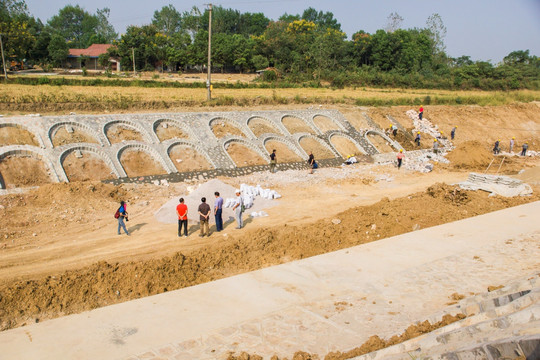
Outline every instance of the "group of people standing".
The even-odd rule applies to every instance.
[[[494,155],[500,154],[501,150],[501,141],[499,138],[494,144],[493,150],[492,150]],[[522,144],[522,150],[520,154],[522,156],[526,156],[527,151],[529,146],[527,141]],[[513,154],[513,149],[515,145],[515,137],[510,138],[509,147],[509,152]]]
[[[201,197],[201,202],[197,210],[199,215],[200,227],[199,237],[210,236],[209,225],[209,221],[212,210],[205,197]],[[184,201],[184,198],[180,198],[179,203],[176,208],[176,212],[178,217],[178,236],[188,236],[188,208]],[[224,201],[219,192],[214,193],[215,198],[213,210],[216,227],[216,232],[220,232],[224,229],[223,224],[223,205]],[[245,210],[240,190],[236,190],[236,197],[234,206],[232,208],[235,213],[235,217],[237,224],[236,229],[241,229],[243,226],[242,214]]]

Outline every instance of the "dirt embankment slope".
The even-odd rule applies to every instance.
[[[540,199],[537,191],[533,197],[515,198],[488,197],[487,193],[465,191],[443,184],[436,184],[425,191],[394,200],[384,199],[373,205],[353,208],[334,216],[342,222],[336,225],[328,219],[296,226],[276,226],[235,233],[224,240],[210,243],[198,248],[188,249],[168,257],[135,262],[109,263],[102,261],[88,267],[26,281],[15,281],[4,283],[0,289],[0,307],[1,329],[7,329],[28,323],[78,312],[193,285],[276,264],[304,258],[360,244],[411,231],[473,216]],[[109,192],[108,187],[97,191],[107,197],[114,198],[117,194]]]

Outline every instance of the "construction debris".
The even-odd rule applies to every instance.
[[[506,176],[498,175],[490,175],[486,174],[470,173],[467,180],[458,184],[462,189],[475,191],[477,190],[481,190],[489,192],[493,195],[498,195],[506,197],[523,196],[530,196],[533,192],[531,187],[528,184],[524,183],[520,180]]]

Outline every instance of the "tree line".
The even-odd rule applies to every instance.
[[[271,20],[262,13],[244,13],[214,5],[212,15],[212,70],[226,72],[250,72],[271,68],[263,73],[263,81],[284,81],[318,86],[328,84],[338,87],[349,86],[395,86],[404,87],[465,89],[469,88],[496,89],[540,88],[540,59],[525,50],[510,52],[501,63],[495,65],[488,61],[472,61],[468,55],[454,58],[447,55],[444,43],[446,29],[439,14],[430,15],[424,28],[402,29],[403,18],[396,13],[391,13],[384,28],[371,33],[359,29],[349,40],[332,12],[322,12],[310,7],[301,14],[284,14],[276,21]],[[122,69],[131,69],[134,61],[137,70],[186,71],[204,71],[207,60],[209,10],[194,7],[188,11],[180,12],[171,4],[154,12],[151,23],[140,26],[128,26],[124,34],[118,35],[109,21],[109,8],[98,9],[94,15],[77,5],[67,5],[45,23],[30,14],[24,0],[3,0],[0,4],[0,29],[8,57],[26,59],[45,68],[61,66],[67,57],[70,48],[84,48],[97,43],[115,44],[99,60],[106,68],[111,57],[121,60]]]

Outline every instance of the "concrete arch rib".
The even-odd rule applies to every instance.
[[[403,149],[401,145],[395,141],[393,140],[385,134],[381,132],[373,130],[370,130],[366,131],[363,137],[372,147],[376,149],[379,154],[380,152],[376,147],[369,139],[368,135],[373,134],[373,135],[377,135],[381,137],[389,143],[391,147],[398,151],[402,149]]]
[[[192,131],[190,127],[186,124],[176,119],[168,118],[162,118],[155,120],[152,124],[152,129],[155,135],[157,136],[157,131],[156,133],[157,128],[161,123],[168,122],[173,124],[188,135],[191,138],[195,138],[195,134]]]
[[[79,144],[73,145],[68,148],[62,152],[58,158],[60,166],[65,173],[65,171],[63,163],[66,157],[71,153],[78,150],[81,151],[90,152],[97,155],[100,159],[104,161],[105,163],[118,178],[122,177],[126,177],[126,175],[122,168],[117,166],[111,158],[106,152],[101,151],[99,147],[94,144],[84,143],[86,144]],[[66,176],[67,179],[67,173]]]
[[[53,182],[58,182],[62,181],[67,182],[67,178],[63,172],[63,168],[62,171],[57,171],[57,170],[53,163],[43,149],[35,146],[25,145],[14,145],[10,146],[2,147],[0,151],[0,160],[1,160],[11,155],[23,155],[35,157],[44,162],[50,173],[50,177]],[[59,172],[62,176],[59,176]]]
[[[336,157],[341,157],[341,155],[330,145],[325,141],[311,134],[309,134],[304,133],[299,135],[296,139],[299,147],[302,148],[301,144],[300,146],[300,141],[305,138],[310,138],[315,140],[320,143],[320,144],[331,152]]]
[[[116,153],[116,159],[119,163],[125,173],[125,170],[122,165],[121,160],[122,153],[126,150],[131,149],[137,149],[145,152],[148,154],[163,167],[164,170],[169,174],[176,172],[175,169],[172,169],[168,162],[161,155],[158,151],[151,147],[146,144],[138,142],[132,142],[122,146]]]
[[[334,124],[342,131],[347,131],[347,130],[343,124],[339,121],[336,120],[330,116],[331,115],[321,113],[317,113],[312,116],[311,119],[316,127],[318,128],[317,124],[315,122],[315,118],[318,117],[323,117],[328,119]],[[340,131],[338,130],[333,130],[336,131]]]
[[[287,128],[283,122],[283,120],[287,117],[295,118],[302,121],[304,123],[312,130],[313,130],[315,135],[322,135],[322,133],[317,127],[310,117],[310,119],[305,119],[299,116],[300,115],[290,114],[285,114],[280,118],[280,122],[282,126],[286,129],[289,134],[293,135]]]
[[[249,128],[245,125],[235,120],[222,116],[217,116],[213,118],[208,122],[208,125],[212,133],[214,133],[213,128],[214,123],[219,122],[226,122],[241,130],[244,135],[249,139],[254,139],[256,138]],[[230,135],[233,136],[235,135]]]
[[[302,148],[298,146],[294,143],[286,138],[279,136],[278,136],[271,134],[266,134],[262,136],[262,143],[265,148],[269,155],[270,154],[266,148],[266,143],[269,141],[276,141],[280,142],[284,144],[297,154],[300,158],[305,159],[309,158],[308,157],[308,156]]]
[[[53,143],[53,138],[56,133],[61,126],[69,125],[81,128],[85,131],[89,133],[96,141],[98,141],[101,146],[107,145],[95,130],[85,124],[79,122],[71,121],[63,121],[54,124],[50,127],[47,133],[47,136],[52,145]]]
[[[264,161],[269,164],[270,160],[268,153],[264,149],[264,151],[258,146],[251,141],[236,137],[228,137],[222,144],[222,148],[225,153],[229,158],[233,164],[237,164],[235,162],[229,154],[227,150],[228,144],[234,143],[238,143],[245,146],[259,154]]]
[[[359,149],[362,154],[367,155],[368,155],[367,151],[353,138],[347,134],[343,132],[339,131],[334,131],[328,134],[328,141],[334,148],[334,144],[333,146],[331,141],[334,136],[339,136],[345,138],[350,141]]]
[[[29,127],[21,123],[13,121],[8,121],[10,122],[1,122],[0,124],[0,128],[5,127],[14,127],[22,129],[29,132],[36,140],[41,148],[45,148],[46,147],[44,142],[40,135]],[[29,145],[27,146],[31,146],[33,145]]]
[[[104,136],[107,140],[110,146],[112,144],[107,136],[107,130],[112,126],[116,124],[126,125],[127,126],[139,132],[148,143],[154,143],[154,140],[152,136],[141,126],[135,122],[129,120],[125,120],[117,119],[119,120],[114,120],[106,122],[103,126],[102,131],[102,132]]]
[[[188,146],[193,148],[199,153],[204,156],[207,161],[211,164],[212,167],[217,168],[216,164],[215,163],[205,150],[194,142],[189,140],[173,140],[168,143],[166,152],[170,159],[170,152],[173,147],[179,145]]]
[[[261,120],[264,122],[268,123],[272,128],[276,129],[277,132],[271,132],[281,135],[285,135],[289,133],[283,127],[281,123],[280,124],[276,124],[275,122],[271,120],[266,117],[259,115],[253,115],[247,119],[246,125],[256,138],[258,138],[257,137],[253,131],[250,126],[250,122],[254,120]]]

